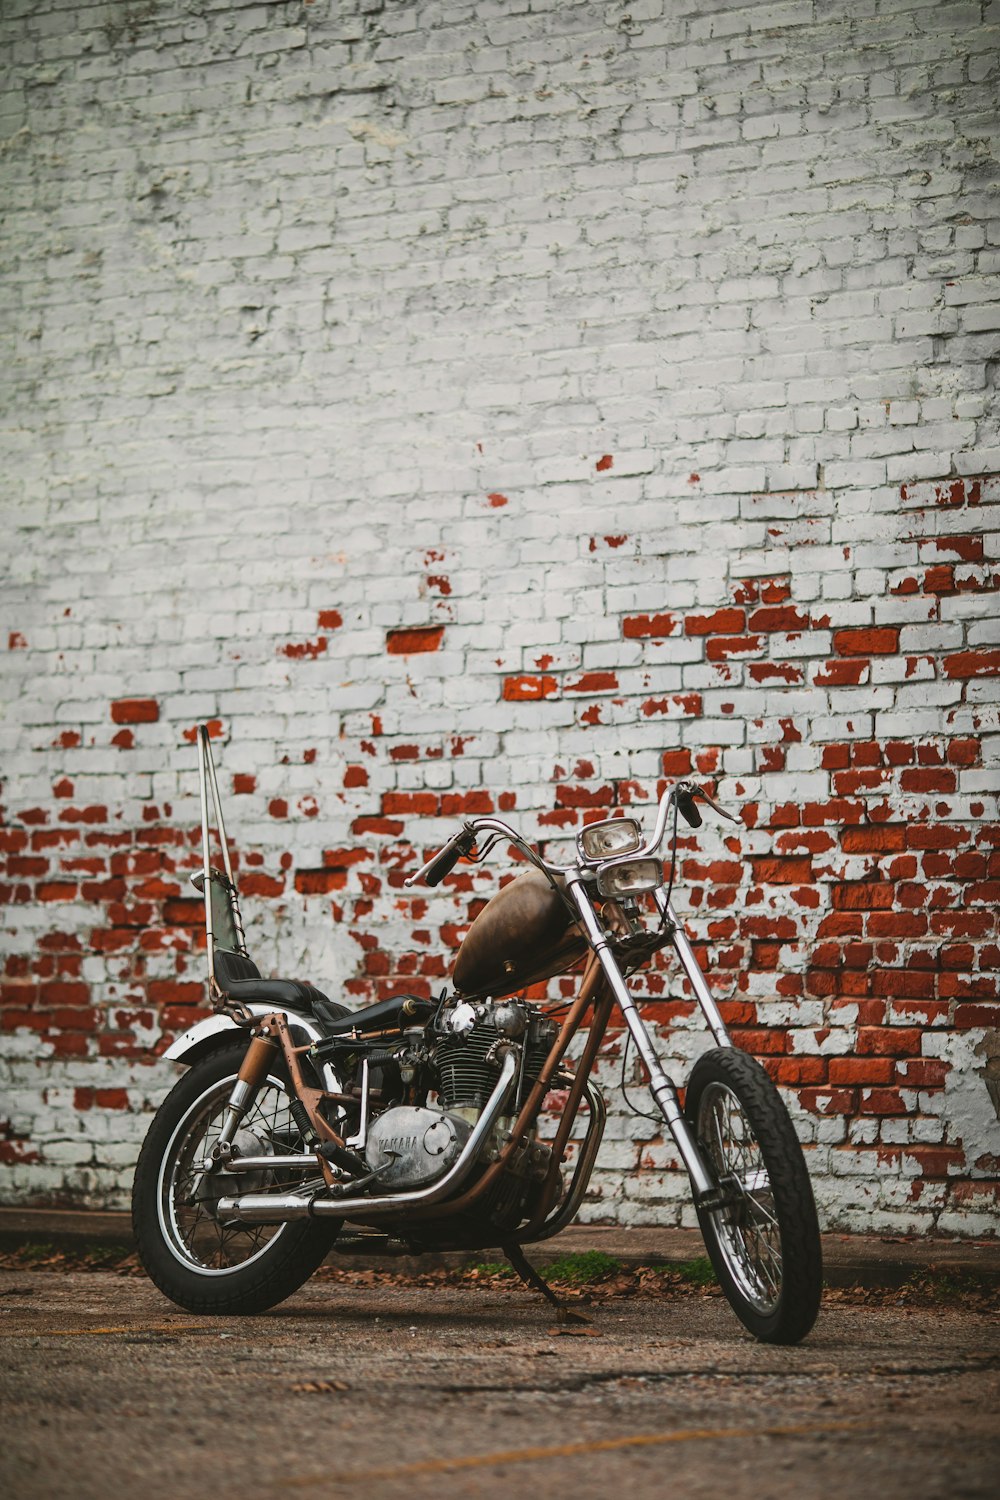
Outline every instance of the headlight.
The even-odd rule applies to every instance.
[[[637,821],[630,818],[615,818],[587,825],[576,838],[580,854],[586,860],[594,862],[624,855],[640,848],[642,841],[641,829]]]
[[[628,897],[658,888],[663,882],[663,867],[660,860],[651,858],[633,860],[623,859],[600,869],[597,876],[598,889],[603,896],[617,898]]]

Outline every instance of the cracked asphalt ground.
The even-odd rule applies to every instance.
[[[144,1280],[105,1273],[0,1271],[0,1327],[4,1421],[0,1484],[12,1500],[140,1493],[144,1500],[190,1496],[245,1500],[247,1496],[498,1497],[540,1486],[564,1486],[575,1500],[676,1495],[778,1500],[849,1493],[853,1499],[992,1497],[997,1493],[1000,1342],[989,1314],[958,1308],[834,1304],[825,1309],[811,1337],[797,1349],[755,1345],[718,1296],[622,1297],[587,1308],[589,1328],[556,1324],[550,1309],[520,1285],[367,1284],[316,1279],[278,1309],[256,1318],[200,1319],[180,1313]]]

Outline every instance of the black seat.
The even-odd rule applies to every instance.
[[[252,960],[244,955],[227,949],[216,949],[214,964],[216,978],[221,990],[235,1000],[285,1007],[314,1015],[328,1028],[350,1014],[346,1007],[331,1000],[311,984],[285,979],[264,979]]]
[[[310,1013],[320,1021],[326,1034],[332,1036],[385,1031],[428,1020],[437,1009],[437,1002],[406,994],[392,997],[353,1012],[340,1003],[332,1001],[313,985],[295,980],[262,978],[254,962],[246,955],[231,950],[216,948],[215,953],[215,975],[221,990],[235,1000],[258,1003]]]

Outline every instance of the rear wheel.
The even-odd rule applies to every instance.
[[[740,1320],[759,1340],[790,1345],[804,1339],[816,1320],[822,1289],[822,1255],[817,1214],[803,1154],[788,1112],[768,1074],[753,1058],[732,1048],[719,1048],[704,1055],[696,1062],[687,1091],[686,1112],[725,1198],[724,1207],[698,1212],[708,1252],[723,1290]]]
[[[209,1156],[222,1126],[225,1108],[249,1041],[242,1035],[195,1063],[168,1095],[153,1120],[139,1157],[133,1188],[132,1220],[140,1258],[151,1279],[171,1300],[190,1311],[205,1314],[243,1314],[261,1311],[283,1300],[307,1280],[333,1246],[340,1223],[295,1222],[275,1225],[240,1224],[221,1220],[215,1208],[220,1198],[279,1185],[276,1171],[243,1174],[203,1171],[199,1164]],[[264,1080],[237,1133],[235,1143],[243,1156],[297,1153],[306,1147],[290,1111],[291,1096],[283,1068],[277,1068]]]

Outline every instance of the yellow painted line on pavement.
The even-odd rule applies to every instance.
[[[753,1427],[683,1429],[667,1433],[637,1434],[615,1438],[547,1446],[536,1446],[461,1457],[433,1459],[396,1466],[352,1471],[332,1476],[328,1473],[293,1477],[283,1482],[288,1486],[299,1487],[359,1484],[367,1481],[392,1479],[441,1474],[477,1468],[499,1467],[504,1465],[699,1441],[809,1435],[869,1429],[876,1424],[865,1421],[842,1421],[837,1422],[789,1424]]]

